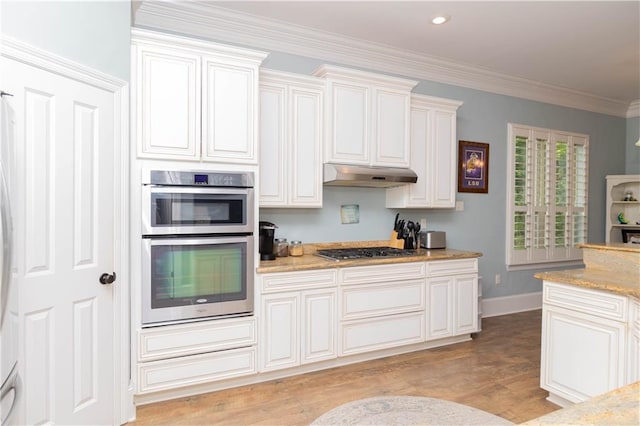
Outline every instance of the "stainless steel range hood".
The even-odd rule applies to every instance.
[[[417,177],[416,173],[409,169],[402,168],[382,167],[371,167],[328,163],[324,163],[324,185],[329,186],[370,187],[375,187],[388,188],[417,182]]]

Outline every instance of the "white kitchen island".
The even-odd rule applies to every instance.
[[[583,244],[585,268],[561,271],[539,273],[534,276],[543,280],[543,311],[541,357],[541,387],[549,391],[549,400],[561,406],[569,406],[640,380],[640,246],[629,244]]]

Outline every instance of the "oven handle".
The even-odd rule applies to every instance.
[[[207,237],[196,236],[198,237],[190,237],[186,236],[177,237],[173,236],[168,238],[164,235],[143,236],[143,239],[149,240],[148,244],[152,246],[171,245],[186,246],[193,245],[218,244],[241,243],[253,241],[253,234],[247,234],[249,235],[235,236]]]
[[[151,193],[183,193],[192,194],[237,195],[245,195],[253,192],[254,188],[232,188],[210,187],[179,186],[154,185],[144,185],[149,189]]]

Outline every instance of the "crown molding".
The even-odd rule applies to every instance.
[[[629,106],[627,113],[626,118],[631,118],[640,117],[640,99],[632,102]]]
[[[373,71],[447,84],[572,108],[621,117],[626,117],[638,110],[637,101],[631,104],[618,100],[596,96],[591,94],[472,67],[399,49],[318,31],[274,20],[262,18],[218,7],[209,3],[173,0],[157,1],[143,1],[134,16],[134,25],[267,50],[293,54],[338,64],[357,67]]]
[[[0,56],[18,61],[47,71],[59,74],[110,92],[118,92],[127,86],[128,82],[95,69],[88,66],[34,46],[9,36],[4,35],[0,35]]]

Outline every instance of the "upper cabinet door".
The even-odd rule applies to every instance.
[[[327,161],[336,163],[369,164],[369,149],[370,127],[369,123],[370,113],[370,91],[369,86],[329,81],[329,110],[327,115],[328,121],[329,137],[327,149]]]
[[[409,167],[409,158],[410,94],[406,91],[377,88],[374,92],[374,133],[373,137],[371,165],[378,166],[403,167]]]
[[[322,207],[322,159],[321,155],[323,128],[323,113],[324,81],[311,77],[263,69],[260,73],[260,121],[259,125],[260,151],[260,207],[315,208]]]
[[[457,176],[456,157],[456,125],[457,109],[462,102],[420,95],[413,95],[411,102],[410,141],[410,167],[418,176],[417,183],[386,189],[386,208],[450,208],[455,207],[455,199]]]
[[[286,181],[287,175],[286,171],[287,165],[286,159],[287,147],[287,88],[285,84],[262,82],[260,86],[259,150],[260,154],[259,161],[259,184],[259,207],[287,207],[287,186]]]
[[[418,82],[388,76],[339,67],[324,65],[314,72],[315,76],[326,79],[327,91],[326,117],[325,162],[373,166],[409,167],[409,135],[411,90]]]
[[[322,164],[321,149],[322,145],[323,91],[321,87],[291,86],[289,92],[291,117],[290,124],[290,150],[291,176],[289,180],[289,206],[302,207],[322,207]]]
[[[146,30],[132,29],[132,110],[136,112],[132,119],[133,137],[132,143],[136,144],[138,157],[172,160],[187,160],[245,164],[257,164],[257,131],[258,73],[259,67],[266,53]]]
[[[135,110],[137,121],[135,125],[138,143],[138,153],[140,157],[185,159],[198,159],[200,155],[200,60],[199,56],[176,50],[169,50],[152,46],[136,46],[135,51],[135,66],[136,92],[137,99]]]
[[[255,130],[258,123],[255,111],[258,97],[257,75],[258,67],[237,66],[221,63],[214,58],[205,58],[203,62],[203,77],[202,88],[203,96],[202,113],[203,159],[210,161],[257,163],[257,139]]]

